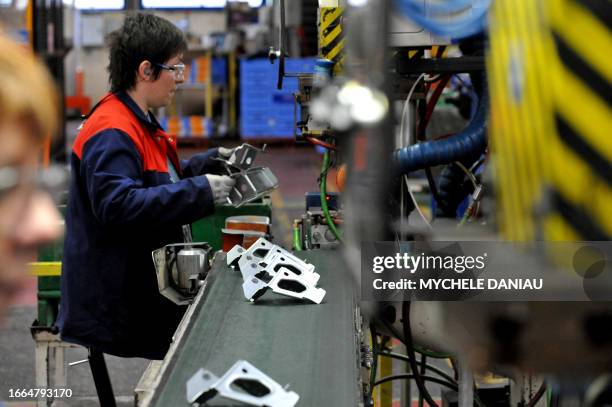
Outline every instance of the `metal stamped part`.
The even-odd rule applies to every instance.
[[[296,392],[287,390],[267,375],[245,360],[239,360],[220,378],[201,367],[187,382],[187,401],[192,404],[196,403],[200,404],[205,403],[217,395],[232,400],[255,406],[282,407],[294,407],[300,397]]]
[[[246,250],[238,245],[231,249],[227,256],[227,264],[237,266],[243,276],[243,293],[248,300],[253,301],[262,296],[269,289],[276,293],[299,299],[305,299],[317,304],[321,303],[325,295],[325,290],[316,287],[321,276],[314,271],[314,265],[306,262],[285,249],[271,243],[264,238],[260,238]]]

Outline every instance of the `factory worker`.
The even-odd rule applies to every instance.
[[[27,272],[27,263],[36,260],[38,246],[56,240],[61,234],[61,219],[50,196],[40,189],[39,165],[44,137],[55,131],[58,120],[57,97],[51,78],[45,69],[26,46],[16,44],[0,35],[0,260],[0,320],[10,303],[23,286]]]
[[[71,154],[71,174],[61,286],[61,300],[58,324],[63,340],[80,344],[105,353],[126,357],[163,358],[185,310],[159,294],[151,252],[167,244],[190,241],[190,223],[213,213],[216,205],[225,202],[234,182],[230,177],[213,174],[222,170],[215,158],[220,155],[228,157],[232,150],[212,149],[183,162],[178,158],[175,138],[165,133],[150,109],[166,106],[171,102],[178,85],[184,80],[184,63],[182,58],[186,45],[183,33],[167,20],[149,14],[138,14],[126,17],[123,27],[111,34],[109,72],[111,92],[102,98],[89,114],[77,136]]]

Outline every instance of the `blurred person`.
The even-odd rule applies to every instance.
[[[0,35],[0,260],[0,319],[15,296],[23,286],[27,273],[27,263],[36,260],[38,246],[56,240],[61,234],[61,218],[55,207],[51,196],[39,189],[38,174],[44,138],[54,132],[58,123],[58,98],[51,78],[45,68],[26,46],[19,45]]]
[[[71,155],[71,174],[61,286],[61,300],[58,324],[63,340],[83,345],[97,351],[123,357],[163,358],[185,310],[159,294],[151,252],[167,244],[191,241],[190,223],[215,212],[215,204],[224,204],[234,183],[233,178],[214,174],[221,170],[217,156],[230,157],[231,149],[213,149],[195,156],[188,161],[179,161],[175,138],[166,134],[150,110],[169,105],[184,76],[183,53],[187,47],[183,33],[169,21],[153,15],[139,13],[126,18],[122,27],[110,35],[110,55],[108,68],[111,91],[98,102],[86,119],[76,138]]]

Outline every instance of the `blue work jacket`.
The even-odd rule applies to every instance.
[[[211,189],[206,177],[200,174],[218,172],[220,168],[213,158],[217,156],[216,149],[194,156],[190,161],[179,161],[175,138],[166,134],[152,114],[147,117],[126,92],[106,95],[87,118],[77,136],[71,153],[71,173],[61,280],[61,301],[57,324],[63,340],[95,348],[105,353],[126,357],[163,358],[171,342],[171,338],[185,310],[159,294],[151,252],[167,244],[183,242],[182,225],[191,223],[214,212],[214,203]],[[169,177],[170,161],[181,179],[173,183]]]

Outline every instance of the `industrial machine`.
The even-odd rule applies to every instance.
[[[319,192],[306,194],[306,213],[294,223],[294,256],[315,267],[326,294],[321,303],[265,297],[252,304],[243,295],[244,274],[229,267],[224,253],[216,254],[204,288],[197,293],[164,363],[153,367],[137,392],[138,404],[161,406],[186,404],[185,385],[201,367],[220,376],[238,360],[247,360],[279,383],[289,383],[299,397],[298,405],[369,406],[413,405],[479,406],[609,405],[612,401],[609,370],[612,359],[612,307],[607,301],[610,297],[611,178],[612,171],[611,68],[606,58],[612,48],[611,3],[586,0],[430,0],[319,2],[319,57],[314,73],[300,74],[296,104],[296,140],[324,147]],[[483,262],[503,261],[501,269],[555,281],[527,301],[517,289],[502,297],[479,297],[486,289],[459,298],[423,297],[392,289],[385,298],[362,301],[368,293],[366,242],[381,253],[429,258],[439,241],[454,243],[451,259],[470,254],[467,241],[476,241],[496,252]],[[279,0],[279,46],[269,52],[278,69],[278,87],[282,87],[284,73],[284,0]],[[346,167],[346,185],[339,195],[327,194],[327,172]],[[254,405],[260,405],[277,383],[263,389],[236,385]],[[222,377],[199,381],[205,390]]]

